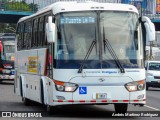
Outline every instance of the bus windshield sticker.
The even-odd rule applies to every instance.
[[[82,24],[91,23],[95,23],[95,18],[91,17],[61,17],[60,19],[60,23],[63,24]]]
[[[119,72],[117,71],[102,71],[102,73],[114,74],[115,72],[115,74]]]

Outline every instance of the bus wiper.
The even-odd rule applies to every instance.
[[[87,50],[87,54],[86,54],[84,59],[78,71],[78,73],[82,73],[82,72],[85,62],[88,58],[90,54],[93,49],[94,45],[96,44],[96,40],[92,41],[92,42],[90,46],[88,52]]]
[[[103,26],[103,40],[104,44],[107,48],[113,58],[116,63],[116,64],[120,70],[122,72],[120,73],[125,73],[125,71],[118,58],[111,45],[108,40],[109,39],[105,39],[105,31]]]

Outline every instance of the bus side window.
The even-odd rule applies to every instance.
[[[44,25],[44,16],[43,16],[39,18],[39,22],[38,33],[38,44],[39,46],[43,46],[43,41],[45,40],[45,36]]]
[[[37,46],[38,38],[38,19],[34,19],[33,22],[33,30],[32,35],[33,33],[33,38],[32,42],[31,47],[36,47]]]
[[[48,16],[50,15],[46,15],[45,17],[44,15],[44,27],[43,28],[45,32],[45,26],[48,21]],[[47,45],[47,40],[46,33],[43,35],[45,36],[44,40],[42,44],[45,45]]]
[[[31,26],[31,22],[29,21],[30,22],[26,22],[25,25],[24,38],[24,48],[26,49],[30,47],[31,37],[32,27]]]
[[[24,24],[23,23],[19,23],[17,30],[17,50],[21,50],[23,45],[23,34],[24,30],[23,32],[24,26],[23,28]]]

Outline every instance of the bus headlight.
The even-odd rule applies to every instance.
[[[130,92],[139,91],[144,90],[145,86],[145,80],[139,80],[141,81],[136,81],[125,84],[126,89]]]
[[[57,91],[66,92],[74,92],[78,87],[78,85],[73,83],[65,82],[54,80],[53,80],[55,84],[56,89]]]

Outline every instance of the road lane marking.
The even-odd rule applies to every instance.
[[[145,107],[155,110],[159,111],[159,109],[155,108],[150,106],[144,105]]]

